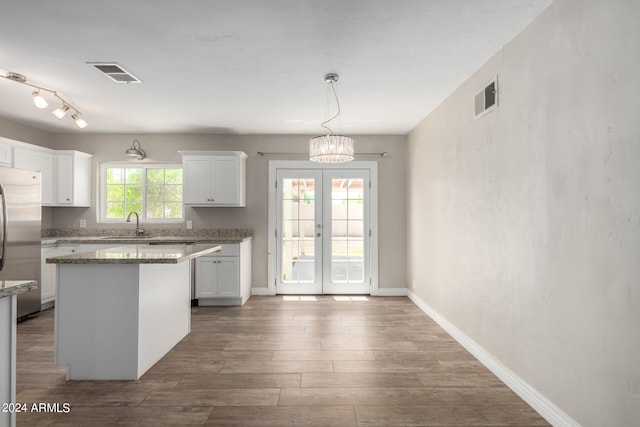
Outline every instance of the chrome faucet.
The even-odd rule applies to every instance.
[[[135,235],[137,236],[141,236],[144,234],[144,230],[140,228],[139,221],[139,215],[136,211],[131,211],[128,215],[126,221],[127,222],[131,222],[131,215],[135,213],[136,219],[136,224]]]

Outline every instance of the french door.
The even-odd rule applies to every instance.
[[[370,169],[356,169],[333,168],[325,169],[305,169],[277,168],[276,173],[276,222],[275,227],[276,245],[276,294],[369,294],[371,290],[371,210]]]

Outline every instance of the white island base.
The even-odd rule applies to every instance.
[[[190,332],[190,262],[181,262],[174,264],[57,264],[58,285],[55,314],[55,363],[67,365],[67,380],[137,380],[183,338]]]

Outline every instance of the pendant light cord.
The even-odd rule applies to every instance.
[[[333,135],[333,131],[329,126],[328,128],[327,123],[339,117],[341,110],[339,101],[333,81],[331,81],[330,84],[336,103],[337,107],[337,111],[336,114],[322,123],[321,122],[321,127],[322,127],[328,130],[331,135]]]

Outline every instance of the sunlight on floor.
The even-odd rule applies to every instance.
[[[317,301],[317,298],[314,296],[283,296],[283,300],[286,301]]]
[[[283,296],[283,301],[317,301],[316,296]],[[365,296],[334,296],[334,301],[368,301],[368,298]]]

